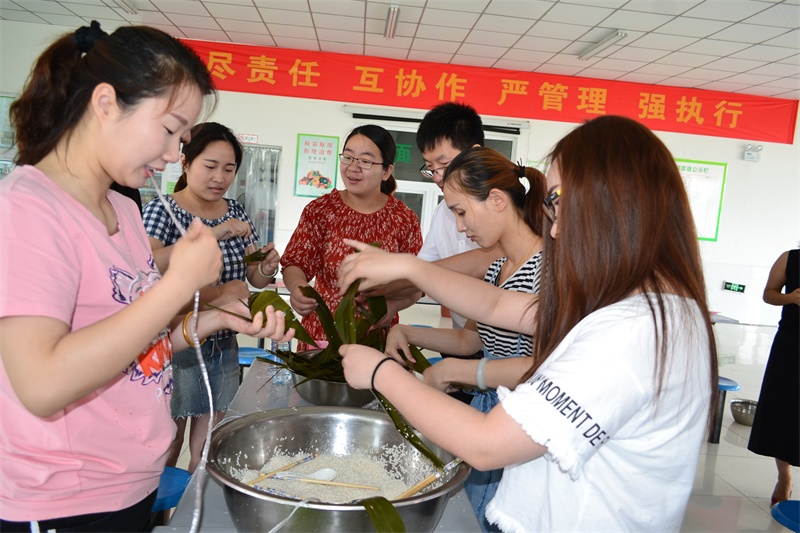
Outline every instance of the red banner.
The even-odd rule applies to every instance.
[[[732,138],[762,142],[793,143],[799,101],[732,93],[496,69],[342,54],[201,41],[184,40],[206,63],[219,90],[411,108],[427,109],[446,101],[462,101],[474,106],[479,114],[578,123],[605,114],[623,115],[637,120],[654,130]]]

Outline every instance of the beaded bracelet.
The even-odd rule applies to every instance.
[[[371,389],[375,391],[375,386],[374,381],[378,370],[385,362],[394,360],[390,357],[386,357],[380,361],[375,367],[372,374],[371,381]]]
[[[270,279],[274,278],[275,274],[279,271],[277,267],[271,274],[265,274],[263,270],[262,269],[262,263],[260,262],[259,261],[257,269],[259,274],[265,278]]]
[[[489,358],[482,358],[479,362],[477,366],[476,373],[476,384],[479,389],[483,391],[487,390],[484,378],[484,369],[486,364],[489,360]]]
[[[182,328],[182,332],[184,337],[186,341],[189,346],[194,346],[194,342],[190,338],[187,331],[187,322],[190,317],[194,314],[194,311],[190,311],[185,317],[183,321]],[[200,345],[204,344],[208,338],[204,338],[199,344]]]

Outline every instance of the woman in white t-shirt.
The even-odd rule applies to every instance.
[[[361,277],[363,289],[398,278],[407,279],[449,308],[500,327],[533,333],[533,357],[467,364],[452,381],[497,387],[501,404],[485,415],[421,383],[386,356],[363,346],[343,346],[345,376],[352,387],[378,389],[423,435],[480,470],[506,467],[496,495],[487,508],[486,518],[505,531],[646,530],[679,531],[693,482],[697,461],[716,393],[717,362],[694,223],[680,174],[666,146],[645,126],[625,117],[603,116],[578,127],[557,143],[550,156],[545,207],[551,223],[544,249],[544,266],[539,297],[499,289],[408,256],[388,254],[348,240],[361,253],[348,255],[339,271],[342,290]]]

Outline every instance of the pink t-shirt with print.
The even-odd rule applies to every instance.
[[[0,364],[0,518],[15,521],[27,521],[118,510],[131,506],[156,490],[176,428],[170,417],[170,397],[172,386],[171,345],[166,328],[140,356],[114,380],[48,418],[35,417],[21,405],[11,386],[5,368]],[[0,317],[21,316],[53,317],[69,325],[71,331],[91,325],[123,309],[160,279],[136,204],[112,190],[107,195],[118,216],[119,230],[111,237],[98,219],[33,166],[19,167],[0,182]],[[109,354],[116,347],[108,345]]]

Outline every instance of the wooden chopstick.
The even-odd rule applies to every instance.
[[[340,482],[319,480],[306,478],[285,478],[285,480],[298,481],[317,484],[337,486],[370,490],[379,490],[378,487],[359,485]]]
[[[393,499],[398,500],[406,498],[415,494],[435,481],[438,477],[438,473],[434,473],[420,481],[398,496]]]
[[[277,473],[282,471],[287,470],[300,464],[304,463],[317,457],[319,454],[311,454],[295,462],[289,464],[274,471],[261,475],[253,480],[246,482],[245,484],[252,487],[257,483],[272,476]]]
[[[457,458],[445,465],[441,472],[436,472],[425,478],[411,487],[407,490],[399,495],[393,500],[400,500],[412,496],[434,482],[434,481],[460,464],[463,460]]]

